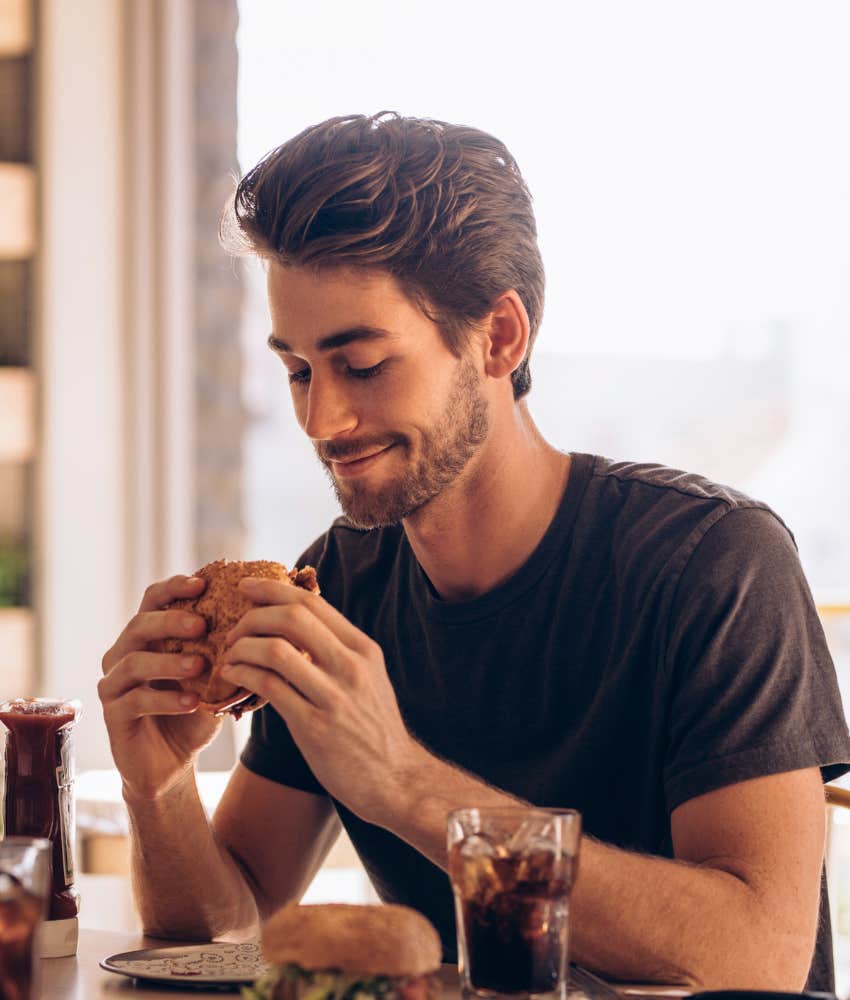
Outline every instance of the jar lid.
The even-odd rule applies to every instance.
[[[39,928],[37,942],[37,953],[42,958],[57,958],[75,955],[77,951],[79,922],[78,916],[64,919],[47,920],[43,921]]]

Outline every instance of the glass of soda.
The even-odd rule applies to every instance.
[[[0,996],[5,1000],[36,1000],[39,993],[36,937],[38,928],[44,918],[51,885],[50,851],[52,846],[46,838],[9,837],[0,841]]]
[[[503,996],[565,1000],[568,990],[569,902],[576,871],[581,831],[581,816],[576,810],[551,810],[520,806],[460,809],[448,814],[449,873],[455,901],[461,986],[464,997],[491,1000]]]

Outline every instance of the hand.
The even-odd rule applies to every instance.
[[[199,638],[207,631],[204,617],[181,610],[161,610],[171,601],[180,598],[194,598],[204,591],[204,580],[176,575],[168,580],[153,584],[146,591],[139,610],[104,656],[102,663],[104,676],[97,685],[113,756],[124,783],[125,793],[137,798],[154,799],[169,791],[192,767],[197,755],[218,733],[223,721],[197,709],[198,695],[177,689],[176,680],[200,674],[204,668],[203,657],[153,652],[150,644],[165,638]]]
[[[427,755],[404,725],[379,646],[318,595],[276,581],[244,578],[238,586],[258,607],[247,612],[227,636],[231,646],[222,675],[230,681],[267,699],[284,719],[311,769],[327,791],[367,821],[382,822],[398,805],[400,792],[410,787],[410,775]]]

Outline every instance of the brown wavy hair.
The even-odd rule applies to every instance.
[[[512,377],[514,398],[522,398],[531,388],[528,360],[542,317],[545,281],[530,193],[514,159],[500,140],[474,128],[383,112],[377,115],[336,117],[309,128],[266,155],[240,182],[222,220],[222,242],[231,252],[255,254],[290,266],[343,266],[379,270],[392,274],[428,317],[438,325],[449,348],[459,357],[470,325],[485,318],[499,294],[515,288],[529,315],[530,335],[527,353]]]

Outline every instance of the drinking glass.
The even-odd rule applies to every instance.
[[[461,986],[464,997],[492,1000],[503,996],[566,1000],[569,974],[569,902],[576,871],[581,831],[581,815],[576,811],[519,807],[471,808],[453,811],[448,818],[449,873],[455,901]]]
[[[6,1000],[34,1000],[38,995],[38,976],[36,934],[44,917],[51,884],[50,857],[51,843],[45,838],[10,837],[0,841],[0,996]]]

